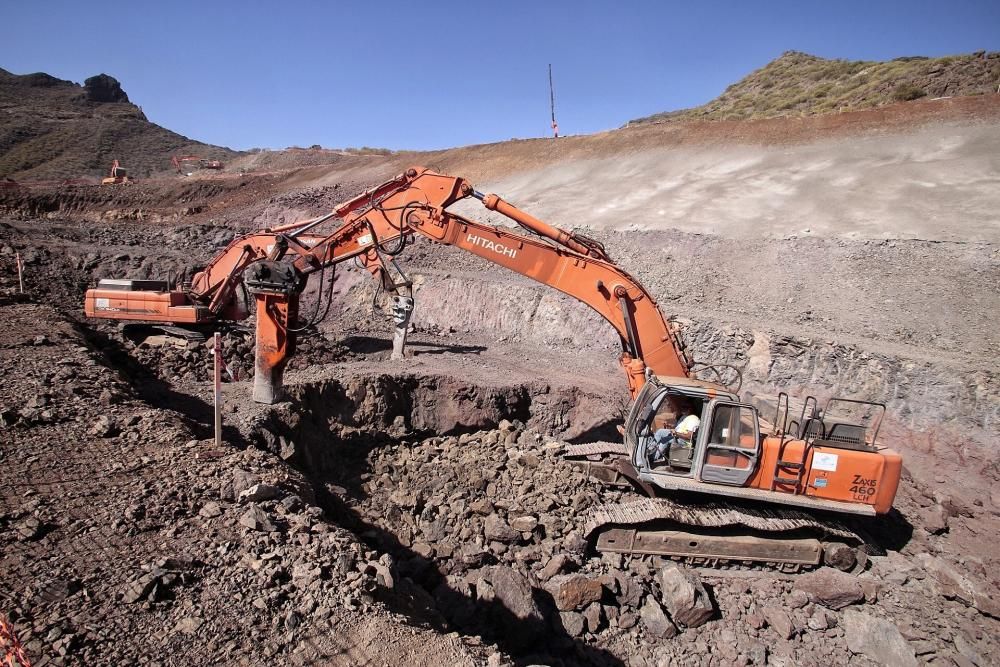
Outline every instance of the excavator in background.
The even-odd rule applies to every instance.
[[[739,396],[741,373],[731,366],[694,364],[673,325],[667,321],[643,286],[611,260],[602,244],[581,234],[551,226],[494,195],[480,193],[466,179],[415,167],[318,217],[238,236],[186,285],[178,289],[159,281],[102,280],[85,295],[87,317],[187,326],[244,320],[256,306],[256,354],[253,399],[266,405],[280,401],[283,370],[303,326],[298,320],[299,300],[310,274],[321,274],[314,321],[318,318],[326,280],[332,286],[336,264],[355,259],[393,296],[393,358],[403,356],[413,304],[412,284],[395,261],[414,235],[459,248],[559,290],[587,304],[615,327],[622,345],[621,362],[633,403],[623,428],[624,442],[571,445],[565,456],[604,484],[637,488],[648,497],[595,508],[586,529],[600,551],[659,555],[701,563],[741,565],[765,564],[790,571],[825,563],[848,570],[864,563],[866,538],[840,518],[882,516],[890,511],[901,475],[901,456],[877,441],[884,405],[863,401],[833,398],[821,409],[815,397],[796,404],[784,392],[773,398]],[[450,212],[447,207],[467,197],[510,219],[529,233],[484,224]],[[653,455],[683,414],[697,415],[701,424],[685,445],[669,439],[660,459]],[[331,220],[342,223],[328,234],[317,233],[317,228]]]
[[[128,184],[132,183],[133,179],[128,176],[125,168],[121,167],[119,161],[115,159],[112,164],[108,176],[102,179],[101,185]]]
[[[224,164],[218,160],[205,159],[194,155],[189,155],[185,156],[172,156],[171,163],[179,174],[189,176],[199,169],[220,170],[224,169]]]

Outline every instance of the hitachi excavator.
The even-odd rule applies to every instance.
[[[187,284],[178,288],[156,281],[103,280],[86,294],[85,311],[88,317],[186,326],[242,320],[250,316],[250,296],[256,305],[256,354],[253,399],[264,404],[280,401],[283,369],[295,346],[300,296],[311,273],[320,273],[320,300],[327,270],[354,258],[393,295],[394,358],[403,355],[413,304],[412,285],[394,259],[414,234],[462,249],[573,296],[593,308],[616,328],[622,343],[621,363],[634,402],[623,427],[624,442],[570,445],[565,456],[601,483],[637,488],[648,496],[591,509],[586,532],[599,551],[629,554],[654,554],[700,564],[734,567],[767,565],[791,572],[825,563],[847,570],[863,566],[867,551],[864,527],[848,527],[855,517],[872,517],[890,512],[901,474],[901,456],[877,441],[884,405],[863,401],[833,398],[821,408],[812,396],[798,403],[783,392],[775,397],[739,397],[739,370],[692,363],[675,327],[666,321],[649,292],[612,261],[601,244],[581,234],[551,226],[492,194],[481,194],[466,179],[413,168],[316,218],[239,236]],[[472,198],[517,223],[527,234],[470,220],[447,210],[456,201]],[[670,436],[681,414],[698,416],[698,427],[685,441]],[[316,229],[328,221],[341,223],[331,233],[319,234]]]

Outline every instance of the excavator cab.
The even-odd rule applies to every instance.
[[[869,516],[889,511],[900,479],[901,461],[899,454],[875,442],[884,408],[882,404],[843,398],[830,399],[821,411],[812,397],[806,400],[797,420],[788,416],[788,396],[782,395],[774,425],[760,417],[757,397],[743,403],[734,392],[718,384],[687,378],[651,376],[639,392],[625,426],[626,455],[634,470],[634,482],[664,490],[707,494]],[[693,409],[701,422],[688,448],[675,448],[676,440],[661,449],[662,457],[649,456],[659,443],[666,442],[661,429],[673,429],[681,412]]]
[[[651,378],[639,393],[630,413],[626,429],[626,444],[631,461],[642,478],[655,484],[665,476],[686,478],[703,483],[744,486],[756,471],[761,448],[760,425],[756,408],[749,404],[741,403],[735,395],[713,383],[685,378]],[[669,438],[666,429],[674,429],[681,418],[689,413],[697,416],[701,423],[688,442]]]

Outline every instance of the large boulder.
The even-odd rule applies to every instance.
[[[238,498],[239,503],[256,502],[261,502],[274,499],[279,495],[280,489],[272,485],[259,483],[252,486],[239,493]]]
[[[936,505],[920,512],[920,522],[925,530],[932,534],[938,535],[947,532],[949,528],[948,517],[947,511],[940,505]]]
[[[232,501],[236,501],[243,492],[256,484],[260,481],[257,475],[239,468],[234,468],[229,478],[220,483],[219,490],[219,497],[223,500]]]
[[[492,514],[484,521],[484,535],[488,540],[506,543],[512,543],[516,541],[520,538],[520,533],[515,530],[497,514]]]
[[[616,585],[616,600],[619,606],[624,607],[638,608],[641,602],[643,594],[642,586],[630,575],[617,569],[613,569],[609,572]]]
[[[583,634],[586,627],[586,622],[584,616],[578,612],[568,611],[562,611],[558,613],[559,624],[564,631],[571,637],[577,637]]]
[[[856,654],[863,654],[879,664],[888,667],[916,667],[918,664],[913,647],[909,644],[894,624],[884,619],[878,618],[854,609],[847,609],[844,614],[844,629],[849,650]]]
[[[652,596],[647,596],[646,602],[640,610],[640,618],[647,632],[655,638],[664,639],[672,638],[678,634],[678,629],[670,620],[661,607]]]
[[[698,575],[673,563],[669,563],[658,572],[656,579],[661,589],[662,603],[668,611],[673,621],[685,627],[697,627],[709,620],[714,613],[714,606],[705,588]]]
[[[783,639],[790,639],[796,634],[796,628],[790,615],[785,611],[775,606],[766,606],[761,609],[761,614],[771,628]]]
[[[940,595],[950,599],[956,599],[986,615],[1000,619],[1000,593],[995,588],[984,582],[975,580],[960,573],[952,566],[941,558],[933,556],[927,553],[921,553],[915,558],[925,572],[930,575],[934,582],[934,587]]]
[[[814,601],[835,610],[864,600],[865,596],[863,589],[856,576],[828,567],[824,567],[800,576],[796,581],[794,588],[804,592]]]
[[[477,573],[479,582],[486,581],[492,589],[493,601],[488,605],[477,605],[477,613],[484,615],[480,622],[498,630],[510,641],[514,642],[513,648],[526,648],[538,639],[545,630],[544,615],[534,600],[532,588],[527,579],[510,568],[498,565],[480,569]]]
[[[566,611],[579,610],[601,599],[603,592],[603,587],[600,581],[580,574],[572,574],[570,575],[560,575],[552,578],[545,584],[545,588],[552,596],[559,611]]]
[[[563,554],[557,554],[550,558],[543,568],[539,571],[538,576],[540,580],[548,580],[560,573],[567,565],[570,561],[567,555]]]
[[[260,532],[277,532],[278,528],[265,511],[257,505],[251,505],[239,519],[239,524],[244,527],[250,530]]]

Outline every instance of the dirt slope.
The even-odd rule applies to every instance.
[[[742,119],[819,114],[863,109],[927,97],[954,97],[995,93],[1000,82],[1000,53],[982,51],[971,54],[936,58],[918,57],[902,57],[886,62],[833,60],[793,51],[789,51],[726,89],[717,99],[699,107],[662,113],[630,121],[629,125],[695,119]]]
[[[560,226],[600,229],[674,229],[732,237],[832,236],[867,239],[901,238],[982,242],[1000,239],[997,222],[1000,95],[901,103],[875,110],[831,115],[746,121],[705,121],[640,126],[590,136],[514,141],[436,151],[357,156],[327,155],[328,163],[286,173],[284,185],[295,188],[312,188],[347,183],[377,182],[418,164],[471,179],[480,190],[492,190]],[[253,164],[248,160],[275,161],[289,155],[244,157],[233,166]],[[475,204],[458,209],[482,217]]]
[[[118,159],[131,175],[143,177],[170,169],[170,157],[175,154],[196,154],[206,158],[228,160],[237,154],[231,150],[194,141],[150,122],[139,107],[132,103],[115,79],[104,74],[89,78],[83,86],[41,73],[18,75],[0,69],[0,176],[17,180],[68,179],[105,176],[113,160]]]
[[[4,469],[0,491],[0,530],[5,546],[0,555],[0,612],[13,620],[34,664],[145,664],[188,665],[193,663],[370,665],[399,664],[408,659],[424,664],[461,665],[483,664],[486,652],[465,640],[413,624],[388,608],[405,609],[406,592],[377,594],[376,572],[389,557],[366,548],[356,536],[324,520],[309,482],[278,459],[251,448],[216,450],[190,416],[166,407],[173,392],[148,376],[137,384],[115,355],[116,344],[84,332],[50,307],[0,297],[0,361],[20,372],[0,389],[0,462]],[[265,503],[237,499],[241,492],[261,482],[273,492]],[[202,400],[191,395],[184,405],[197,406]],[[159,391],[158,408],[147,403]]]

